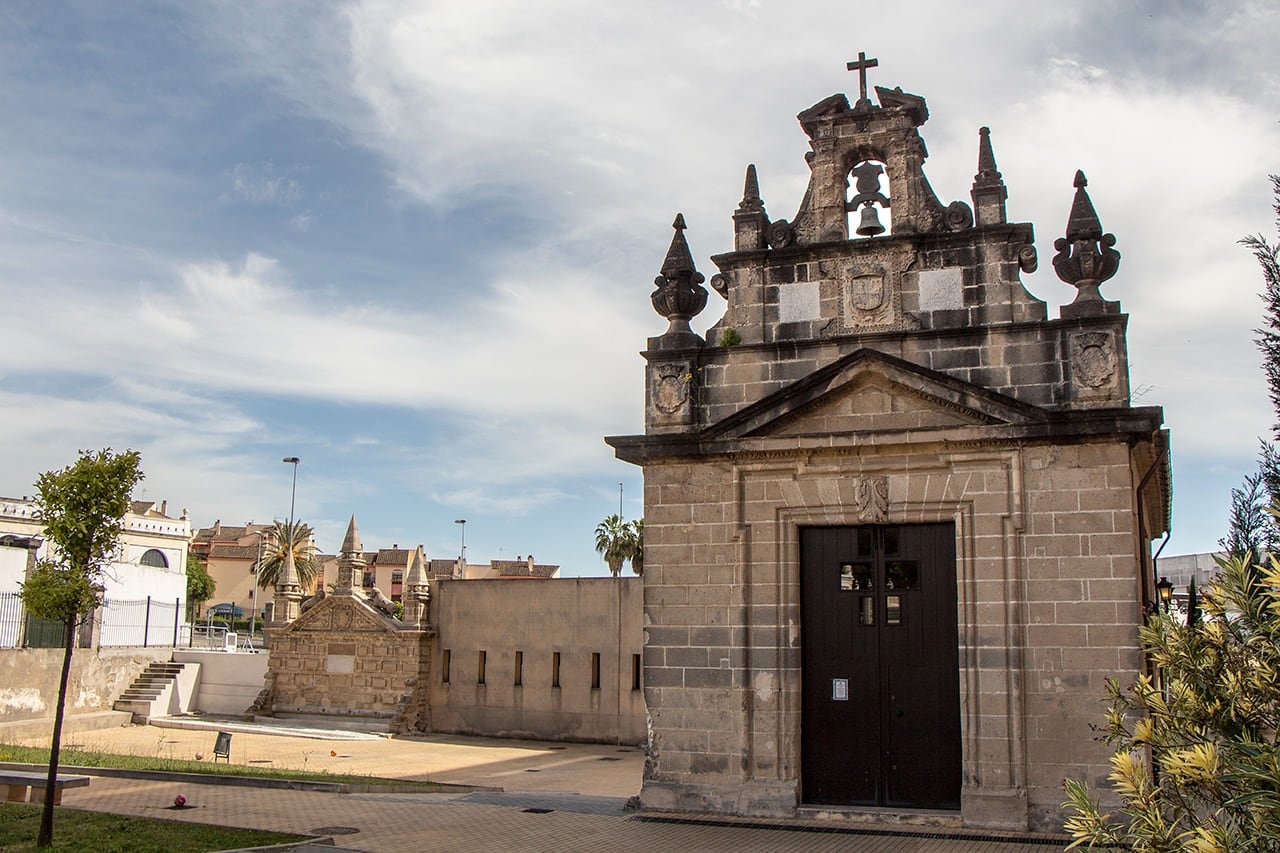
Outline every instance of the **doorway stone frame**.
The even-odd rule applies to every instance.
[[[1022,650],[1024,586],[1020,540],[1024,528],[1020,449],[878,448],[844,447],[760,460],[743,453],[733,461],[734,518],[739,543],[748,689],[744,710],[745,785],[739,807],[749,812],[784,792],[799,807],[801,725],[799,575],[799,528],[803,526],[850,526],[871,522],[897,524],[951,522],[955,524],[962,760],[961,818],[965,824],[994,828],[1027,829],[1027,813]],[[885,517],[870,517],[858,507],[857,480],[869,477],[887,477],[888,499]],[[782,673],[781,683],[771,692],[758,676]]]

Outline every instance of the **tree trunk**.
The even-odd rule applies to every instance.
[[[77,631],[77,618],[73,616],[65,625],[66,632],[64,652],[54,724],[51,742],[50,755],[41,822],[36,847],[51,847],[53,840],[54,801],[56,794],[56,781],[59,763],[61,731],[63,723],[65,703],[69,673]]]

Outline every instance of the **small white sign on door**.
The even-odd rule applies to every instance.
[[[832,699],[835,701],[848,701],[849,696],[848,691],[848,679],[844,678],[833,679],[832,686]]]

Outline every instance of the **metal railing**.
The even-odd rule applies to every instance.
[[[184,604],[180,599],[165,601],[149,598],[136,600],[105,599],[93,615],[94,631],[83,631],[77,644],[81,647],[172,647],[189,645],[193,643],[192,626],[182,620]],[[0,648],[39,648],[62,647],[65,642],[65,627],[61,622],[43,619],[27,612],[18,593],[0,593]]]

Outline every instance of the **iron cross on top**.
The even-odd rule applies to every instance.
[[[864,52],[860,51],[857,60],[847,62],[847,70],[851,71],[855,70],[859,72],[860,95],[859,103],[865,102],[869,102],[867,96],[867,82],[866,75],[867,69],[879,66],[877,58],[867,59]]]

